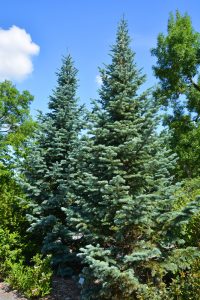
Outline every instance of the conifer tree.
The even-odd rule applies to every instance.
[[[139,95],[139,89],[146,79],[137,68],[134,59],[134,54],[130,47],[130,41],[126,21],[122,19],[118,28],[116,42],[111,51],[112,62],[100,70],[103,83],[99,92],[100,98],[95,105],[91,117],[91,122],[88,137],[84,139],[81,154],[81,169],[78,188],[79,198],[77,202],[79,210],[73,217],[72,221],[76,223],[85,245],[81,250],[81,255],[86,265],[83,271],[84,281],[82,299],[129,299],[160,299],[163,276],[176,269],[178,264],[178,253],[177,244],[170,224],[174,223],[174,228],[187,219],[190,213],[198,208],[191,205],[187,211],[176,213],[172,212],[172,204],[174,188],[170,174],[175,162],[175,157],[164,146],[164,138],[157,137],[156,128],[158,123],[156,103],[149,98],[148,92],[144,92]],[[183,262],[188,253],[187,249],[183,249],[185,256],[181,256]],[[175,261],[171,258],[175,255]]]
[[[72,180],[76,172],[75,168],[76,164],[73,154],[75,148],[77,151],[79,143],[78,140],[81,127],[81,122],[80,117],[82,108],[78,108],[76,95],[77,83],[77,71],[70,55],[63,59],[61,68],[58,74],[57,87],[50,98],[49,107],[49,113],[40,116],[40,128],[36,135],[34,143],[31,144],[30,152],[25,162],[26,166],[25,172],[26,184],[26,190],[31,202],[31,211],[29,215],[31,226],[30,230],[37,234],[41,238],[42,244],[42,252],[46,254],[50,253],[53,257],[53,264],[61,275],[70,275],[75,262],[73,234],[70,227],[68,220],[66,220],[65,213],[61,210],[64,208],[69,208],[72,204],[73,195]]]

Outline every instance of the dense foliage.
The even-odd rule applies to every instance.
[[[175,158],[168,149],[164,147],[167,137],[160,138],[156,132],[158,121],[156,114],[158,110],[156,102],[145,92],[140,95],[138,91],[144,79],[134,62],[134,54],[130,47],[130,41],[126,23],[123,19],[118,28],[116,43],[112,48],[111,57],[111,64],[100,70],[103,83],[99,92],[100,99],[94,109],[91,120],[90,138],[83,141],[82,156],[82,174],[79,178],[79,198],[77,203],[79,207],[79,214],[72,219],[77,221],[77,226],[87,245],[81,249],[81,256],[87,265],[83,270],[84,283],[82,297],[84,299],[142,299],[161,299],[167,292],[168,286],[167,282],[170,272],[175,274],[179,271],[184,270],[192,263],[192,257],[187,261],[188,253],[192,253],[194,257],[198,256],[198,249],[184,246],[183,237],[180,241],[176,234],[176,230],[181,231],[182,222],[187,223],[192,213],[198,212],[199,204],[191,205],[179,211],[174,211],[173,198],[175,187],[172,182],[173,178],[170,174],[175,164]],[[182,256],[181,262],[177,257]]]
[[[33,257],[30,265],[26,265],[25,260],[26,259],[23,255],[23,249],[26,245],[22,243],[20,235],[17,233],[11,233],[7,230],[0,228],[0,271],[2,276],[6,277],[6,281],[14,288],[19,290],[21,292],[26,296],[30,298],[37,296],[43,296],[50,293],[51,289],[51,281],[52,273],[50,265],[50,258],[42,259],[41,255],[38,254]]]
[[[27,91],[24,91],[20,93],[12,83],[8,81],[3,81],[5,82],[0,83],[0,166],[3,164],[10,168],[12,168],[17,163],[16,158],[20,159],[20,158],[25,156],[26,151],[24,143],[27,137],[33,133],[36,123],[32,119],[30,115],[30,105],[33,100],[33,96]]]
[[[167,117],[165,117],[165,122],[173,131],[173,133],[170,145],[178,155],[179,159],[175,173],[177,178],[189,178],[199,176],[200,172],[199,166],[200,130],[199,118],[200,112],[200,75],[199,71],[200,61],[200,34],[194,30],[190,17],[186,14],[182,16],[177,10],[175,16],[171,13],[168,22],[167,31],[167,35],[159,34],[157,41],[157,47],[152,50],[152,55],[156,56],[157,62],[153,68],[155,75],[159,80],[159,84],[155,92],[156,96],[167,110]],[[170,116],[168,111],[171,111]]]
[[[193,28],[189,16],[180,14],[177,10],[175,16],[170,15],[167,34],[159,34],[156,48],[151,51],[157,57],[157,63],[153,68],[159,83],[156,89],[144,91],[143,86],[146,78],[137,67],[126,20],[122,19],[118,27],[116,41],[110,52],[111,62],[99,69],[102,81],[99,91],[99,99],[93,102],[92,110],[86,114],[85,110],[78,105],[77,92],[77,70],[70,55],[63,58],[61,67],[57,75],[57,86],[50,97],[48,113],[39,115],[37,123],[32,120],[29,111],[29,106],[33,98],[27,91],[20,93],[12,83],[7,81],[0,84],[0,274],[10,285],[23,293],[28,299],[42,297],[50,293],[52,275],[76,278],[80,275],[82,284],[81,299],[85,300],[100,299],[126,300],[192,299],[196,300],[200,298],[200,242],[200,150],[199,102],[200,88],[199,80],[200,48],[200,35]],[[159,134],[162,107],[166,109],[166,115],[162,118],[165,129]]]
[[[13,86],[11,82],[6,81],[0,84],[0,221],[0,275],[4,277],[10,283],[13,288],[16,288],[30,298],[37,296],[41,296],[49,293],[51,288],[51,279],[52,273],[48,259],[43,260],[36,252],[37,246],[34,241],[31,241],[32,236],[26,232],[29,225],[26,215],[28,206],[26,198],[19,183],[18,176],[18,168],[21,161],[27,152],[25,147],[26,141],[32,134],[35,128],[36,124],[31,118],[29,111],[29,106],[33,98],[29,92],[25,91],[21,93]]]
[[[54,268],[57,269],[57,273],[61,275],[71,275],[73,271],[73,266],[77,259],[73,251],[76,243],[73,239],[73,229],[70,224],[68,218],[66,219],[63,209],[69,209],[73,204],[73,181],[76,176],[76,162],[73,154],[79,147],[79,138],[78,136],[82,126],[80,116],[81,110],[77,106],[76,92],[77,84],[77,79],[76,77],[77,71],[73,64],[72,58],[69,56],[63,59],[61,68],[58,74],[58,85],[53,94],[50,98],[49,107],[50,112],[44,116],[40,116],[41,125],[36,134],[34,142],[32,144],[25,162],[25,169],[24,174],[27,180],[25,185],[28,196],[31,200],[29,218],[31,226],[30,231],[41,237],[42,248],[42,252],[46,254],[52,254],[52,260]]]
[[[199,286],[200,288],[200,263],[199,259],[196,259],[191,266],[192,267],[188,269],[179,273],[177,277],[173,279],[171,286],[171,295],[176,299],[192,299],[196,300],[199,299],[200,293]],[[176,200],[174,204],[174,209],[179,209],[184,208],[187,204],[192,202],[196,202],[197,198],[200,194],[200,178],[199,177],[189,180],[185,180],[182,187],[176,191]],[[178,232],[176,233],[182,238],[183,236],[187,245],[192,246],[199,247],[200,235],[200,213],[197,213],[192,217],[188,223],[184,225],[182,233]]]

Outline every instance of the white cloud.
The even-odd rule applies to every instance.
[[[31,36],[23,29],[13,25],[10,29],[6,30],[0,28],[0,80],[6,80],[4,79],[12,80],[16,80],[20,81],[24,79],[33,72],[32,56],[39,54],[40,47],[36,44],[32,42]]]
[[[102,79],[100,75],[97,75],[96,78],[96,80],[95,80],[98,86],[101,86],[103,82],[102,83]]]

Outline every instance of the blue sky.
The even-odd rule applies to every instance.
[[[124,14],[129,24],[129,32],[132,38],[132,47],[136,54],[136,61],[139,68],[143,68],[143,72],[147,74],[147,80],[146,87],[150,87],[155,83],[155,79],[152,74],[152,65],[154,61],[150,54],[150,49],[156,45],[156,38],[159,32],[165,32],[169,13],[179,9],[181,13],[187,12],[191,16],[194,28],[200,32],[199,4],[198,0],[174,0],[163,1],[153,0],[149,1],[119,0],[14,0],[7,0],[5,1],[0,1],[1,5],[0,14],[0,24],[3,34],[7,32],[14,25],[11,32],[16,32],[16,28],[23,29],[30,35],[33,43],[32,48],[26,51],[32,51],[31,58],[34,68],[33,72],[30,71],[31,67],[29,64],[29,76],[23,79],[17,80],[13,80],[17,88],[21,90],[26,89],[36,97],[31,107],[33,115],[38,108],[45,112],[47,109],[48,98],[56,84],[56,77],[55,72],[60,68],[62,55],[71,54],[75,62],[75,66],[79,69],[79,86],[78,95],[80,98],[80,103],[85,103],[89,105],[90,99],[98,97],[97,92],[98,86],[96,82],[96,77],[98,74],[98,67],[109,61],[109,53],[110,45],[114,44],[117,24]],[[15,55],[8,51],[12,55],[13,65],[16,62]],[[17,66],[16,72],[20,70]]]

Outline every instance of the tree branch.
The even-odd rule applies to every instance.
[[[193,86],[196,90],[200,92],[200,86],[197,84],[191,79],[190,80]]]

